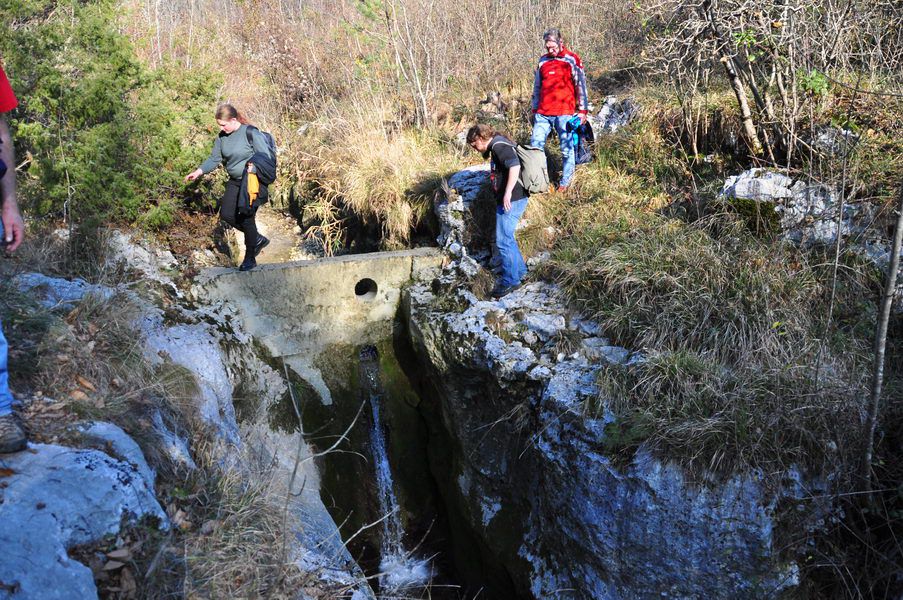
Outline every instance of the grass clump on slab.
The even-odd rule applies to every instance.
[[[833,327],[825,336],[829,289],[819,269],[809,264],[806,256],[789,247],[766,243],[751,235],[739,218],[724,213],[691,224],[647,213],[633,213],[605,222],[568,239],[553,257],[552,268],[559,283],[581,307],[599,321],[616,343],[645,353],[646,360],[629,366],[612,366],[603,370],[601,403],[611,409],[625,430],[647,432],[648,441],[689,464],[716,470],[730,470],[740,465],[770,471],[798,463],[817,468],[837,464],[840,452],[852,463],[861,399],[866,393],[868,339],[854,334],[854,329]]]

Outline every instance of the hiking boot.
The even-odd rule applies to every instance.
[[[262,235],[258,235],[258,240],[254,247],[254,257],[258,256],[263,249],[270,243],[270,240]]]
[[[246,256],[245,258],[239,267],[239,271],[247,271],[251,270],[257,266],[256,260],[255,260],[254,256]]]
[[[498,299],[504,296],[518,288],[519,284],[514,285],[496,285],[490,293],[493,298]]]
[[[17,452],[26,448],[27,442],[27,437],[24,429],[18,418],[14,414],[11,414],[0,417],[0,453],[10,453]]]

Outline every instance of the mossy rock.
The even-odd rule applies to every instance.
[[[751,231],[757,234],[772,234],[780,231],[780,216],[777,211],[775,202],[767,201],[759,201],[743,198],[731,198],[727,202],[734,211],[741,216]]]

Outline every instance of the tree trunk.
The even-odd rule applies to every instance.
[[[863,456],[862,473],[865,480],[865,491],[871,491],[871,466],[874,449],[874,439],[882,388],[887,333],[890,314],[893,303],[900,260],[901,241],[903,243],[903,184],[901,184],[899,195],[898,219],[896,224],[887,279],[877,326],[874,350],[873,372],[870,403],[866,424],[866,448]]]
[[[720,61],[724,64],[730,83],[738,102],[743,130],[749,144],[755,156],[762,155],[763,150],[753,119],[745,87],[734,62],[729,52],[729,47],[722,35],[715,21],[712,9],[711,0],[704,0],[702,4],[704,15],[708,22],[710,30],[719,44]]]

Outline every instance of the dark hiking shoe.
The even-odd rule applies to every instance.
[[[246,257],[243,261],[239,267],[239,271],[248,271],[254,269],[257,265],[255,258],[252,256],[250,257]]]
[[[496,285],[491,292],[491,297],[498,299],[508,294],[518,288],[519,284],[517,285]]]
[[[261,235],[258,235],[258,240],[254,247],[254,257],[258,256],[263,249],[270,243],[269,239]]]
[[[14,414],[4,416],[0,417],[0,453],[13,453],[25,449],[27,444],[27,437],[24,429],[18,418]]]

